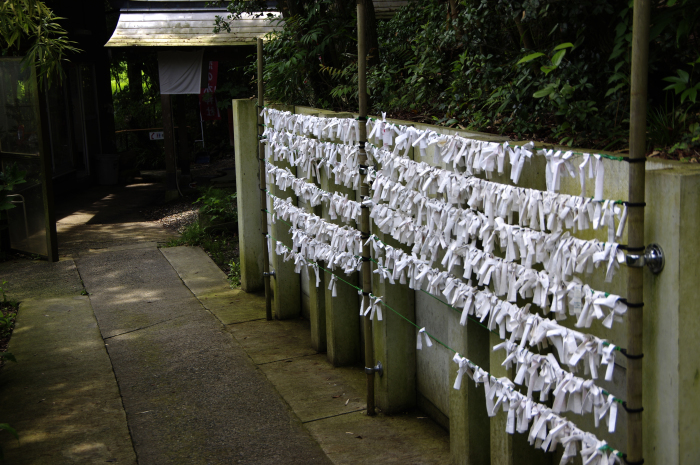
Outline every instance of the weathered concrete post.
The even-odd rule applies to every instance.
[[[263,289],[263,245],[260,239],[261,233],[261,209],[258,185],[258,150],[256,101],[247,99],[237,99],[232,101],[233,111],[235,141],[234,145],[235,157],[237,198],[239,225],[239,242],[241,277],[241,288],[246,292],[256,292]]]
[[[402,411],[416,406],[416,365],[417,361],[416,344],[416,329],[392,311],[384,311],[384,321],[375,324],[373,332],[375,359],[382,362],[384,369],[384,376],[375,378],[375,397],[377,406],[385,413],[393,413]],[[385,302],[410,321],[416,321],[415,296],[416,292],[408,287],[397,282],[393,285],[387,281],[380,283],[376,273],[373,280],[373,294],[383,297]],[[384,242],[395,248],[402,249],[410,254],[410,247],[404,246],[387,234],[382,233],[375,225],[372,232]],[[412,159],[414,150],[410,149],[407,156]]]
[[[272,307],[276,319],[288,319],[300,317],[301,309],[301,290],[300,275],[294,272],[294,261],[284,262],[283,257],[278,255],[273,251],[271,257],[272,270],[276,273],[270,279],[272,291]],[[279,241],[292,249],[292,237],[288,223],[279,219],[274,224],[270,223],[269,228],[273,240]],[[283,190],[273,184],[268,184],[267,189],[275,196],[284,199],[291,198],[292,204],[297,206],[297,198],[292,189]],[[294,169],[287,161],[278,161],[274,164],[280,168]],[[294,111],[294,106],[275,106],[274,108],[283,111]],[[269,199],[268,204],[273,204]],[[272,212],[272,209],[267,209]]]
[[[375,376],[375,398],[377,407],[384,413],[394,413],[404,411],[416,405],[416,329],[397,314],[387,309],[383,313],[383,321],[374,323],[373,331],[375,360],[382,363],[384,371],[383,377]],[[374,274],[373,285],[373,294],[382,297],[385,302],[410,321],[416,321],[415,308],[415,291],[411,290],[407,284],[402,285],[397,282],[393,285],[387,281],[380,283],[378,277]],[[407,249],[388,235],[383,234],[375,228],[373,232],[383,241],[393,247]]]
[[[461,390],[452,389],[457,375],[457,364],[451,363],[449,371],[450,375],[449,415],[450,437],[450,447],[452,462],[457,465],[486,464],[490,462],[490,437],[489,418],[485,408],[485,396],[483,386],[478,387],[466,377],[462,381]],[[489,343],[489,332],[473,321],[469,321],[465,328],[459,324],[459,315],[454,312],[449,314],[448,345],[458,352],[461,356],[466,357],[483,369],[489,372],[491,347]]]
[[[177,186],[177,172],[174,133],[171,100],[171,95],[167,94],[161,95],[162,117],[162,121],[164,134],[166,173],[166,190],[165,199],[168,201],[179,197]]]
[[[337,297],[332,297],[332,290],[325,288],[326,329],[327,347],[327,359],[335,366],[344,366],[351,365],[359,361],[362,353],[360,334],[361,319],[359,315],[360,302],[357,290],[339,281],[335,285]],[[329,193],[337,192],[355,199],[355,190],[335,184],[332,173],[330,180],[326,175],[325,170],[321,170],[321,188]],[[347,277],[342,270],[336,268],[334,273],[353,285],[358,286],[359,280],[357,272]],[[323,219],[330,222],[341,225],[345,224],[341,219],[331,220],[327,205],[323,205]],[[344,118],[353,117],[350,113],[328,113],[321,116]],[[327,282],[330,282],[330,276],[326,275]],[[358,227],[351,223],[350,227]]]
[[[313,271],[310,271],[308,280],[303,274],[301,278],[302,294],[302,311],[308,311],[307,315],[310,322],[311,338],[311,347],[319,353],[326,352],[327,348],[326,325],[325,298],[325,289],[328,284],[327,274],[319,269],[319,284],[316,288],[316,277]],[[298,206],[304,208],[307,212],[312,213],[320,217],[324,214],[322,204],[312,207],[299,197],[298,202]],[[309,174],[299,167],[297,167],[292,170],[298,178],[304,179],[309,183],[316,185],[320,187],[320,182],[316,181],[314,176]],[[317,112],[311,113],[303,113],[312,116],[318,116]],[[292,111],[296,113],[296,107]]]
[[[696,278],[700,261],[700,249],[697,245],[697,232],[700,228],[700,204],[697,200],[697,194],[700,190],[700,166],[677,162],[647,162],[646,174],[646,212],[644,237],[647,243],[658,243],[663,249],[665,256],[665,269],[657,276],[646,270],[644,276],[644,376],[643,380],[644,432],[643,455],[646,463],[688,465],[697,463],[700,452],[700,429],[697,422],[700,415],[700,322],[697,315],[700,290]]]
[[[507,414],[500,409],[498,413],[490,419],[490,443],[491,465],[547,465],[552,463],[554,455],[531,446],[527,441],[527,435],[517,433],[513,435],[506,432],[506,426]],[[507,369],[501,365],[507,356],[505,351],[490,352],[490,374],[496,377],[508,376],[510,380],[514,378],[514,368]],[[497,334],[490,333],[490,347],[494,346],[503,342]],[[484,332],[488,331],[483,328],[477,328]],[[468,324],[474,324],[473,320]]]

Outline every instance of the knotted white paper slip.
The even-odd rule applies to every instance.
[[[520,433],[528,433],[528,440],[530,444],[545,451],[554,451],[560,443],[564,449],[560,464],[570,463],[577,454],[578,447],[584,464],[607,465],[620,463],[616,450],[608,455],[605,451],[607,443],[591,433],[580,430],[573,422],[556,414],[556,412],[544,405],[537,402],[515,390],[513,384],[507,377],[497,378],[491,375],[457,352],[452,359],[458,366],[458,371],[453,388],[460,389],[465,374],[477,384],[483,384],[486,395],[486,406],[489,416],[495,416],[499,408],[507,413],[506,430],[509,434]]]

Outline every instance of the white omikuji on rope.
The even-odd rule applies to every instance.
[[[476,303],[484,299],[498,306],[499,296],[508,295],[508,302],[516,302],[518,295],[523,298],[532,298],[534,303],[547,313],[552,311],[559,320],[566,318],[565,306],[568,302],[569,314],[577,318],[576,327],[590,327],[594,319],[602,320],[605,327],[611,328],[614,321],[619,321],[628,308],[618,296],[593,290],[580,282],[550,281],[547,274],[512,263],[506,263],[475,248],[470,248],[472,252],[466,262],[464,278],[470,279],[473,271],[477,276],[479,285],[489,285],[493,277],[494,290],[477,291]],[[296,231],[293,235],[294,247],[304,247],[307,236],[329,242],[333,248],[359,255],[361,251],[361,232],[346,226],[342,227],[328,222],[317,216],[293,205],[290,200],[284,200],[269,194],[274,199],[273,206],[276,215],[292,224]],[[388,278],[393,285],[395,271],[388,271],[389,263],[400,263],[394,269],[400,271],[404,262],[412,261],[412,265],[421,270],[420,276],[436,276],[427,280],[434,288],[437,277],[446,283],[443,288],[431,293],[442,292],[454,306],[465,307],[469,312],[469,302],[473,302],[474,288],[470,285],[461,285],[462,281],[456,280],[449,272],[432,269],[430,263],[414,256],[410,257],[401,250],[384,245],[379,241],[373,241],[374,254],[378,262],[377,272],[381,282]],[[379,255],[382,248],[386,251],[387,267]],[[488,313],[482,313],[478,316],[483,320]],[[466,318],[467,312],[462,317],[462,325]],[[548,295],[553,297],[550,305]],[[430,270],[425,275],[422,270]],[[423,285],[419,280],[418,287]],[[275,215],[270,220],[275,221]]]
[[[330,219],[335,219],[339,217],[345,222],[354,221],[359,221],[361,214],[361,203],[349,199],[347,195],[343,195],[336,193],[330,193],[321,189],[314,185],[294,176],[289,169],[281,169],[269,163],[266,164],[267,182],[276,184],[281,189],[285,190],[291,187],[296,195],[311,207],[317,206],[323,202],[328,204]]]
[[[512,262],[513,257],[504,259],[493,255],[489,250],[484,251],[477,248],[475,240],[480,239],[484,245],[496,235],[496,231],[475,228],[481,232],[479,236],[468,237],[469,243],[451,239],[441,231],[428,234],[416,227],[412,235],[418,240],[413,242],[410,235],[397,234],[396,229],[410,223],[390,214],[383,218],[381,205],[372,209],[371,216],[380,230],[407,245],[414,245],[412,254],[431,265],[438,254],[438,247],[445,251],[441,265],[446,268],[446,273],[450,274],[454,265],[463,266],[463,277],[470,280],[474,272],[477,276],[479,285],[488,285],[492,283],[497,296],[507,295],[507,301],[516,302],[518,294],[524,298],[533,298],[533,303],[543,309],[544,313],[554,312],[558,319],[564,319],[568,302],[569,314],[578,316],[577,327],[590,327],[594,318],[603,320],[603,326],[610,328],[614,321],[622,322],[621,317],[627,312],[627,305],[616,295],[593,290],[576,278],[568,280],[574,271],[580,272],[602,263],[608,264],[606,276],[611,277],[619,253],[614,244],[602,244],[569,238],[561,242],[557,249],[539,254],[545,257],[536,261],[545,264],[545,271],[537,271],[528,266]],[[609,307],[610,313],[605,315],[600,306]],[[392,229],[391,224],[399,226]],[[394,220],[390,225],[387,220]]]
[[[539,239],[547,233],[532,232],[536,239],[526,235],[527,230],[508,248],[511,237],[506,241],[501,233],[501,247],[506,249],[506,261],[477,249],[473,241],[468,245],[459,241],[461,234],[457,234],[458,240],[449,239],[450,221],[445,226],[442,218],[434,222],[438,226],[432,234],[415,234],[419,239],[415,244],[413,253],[420,254],[422,261],[426,259],[423,247],[428,246],[432,254],[427,258],[431,266],[437,251],[437,247],[447,243],[448,247],[441,263],[450,273],[454,265],[465,264],[465,278],[471,278],[472,269],[476,272],[480,285],[489,283],[493,273],[497,284],[506,279],[517,284],[509,290],[509,301],[514,302],[518,293],[522,297],[534,297],[533,303],[543,308],[546,315],[551,310],[558,319],[564,319],[567,302],[570,315],[577,317],[576,327],[590,327],[594,319],[602,319],[605,327],[611,328],[614,321],[621,321],[621,316],[626,313],[627,307],[619,297],[594,290],[580,283],[576,277],[572,283],[554,275],[551,280],[548,274],[530,269],[532,262],[549,263],[549,254],[536,260],[524,259],[525,266],[505,262],[518,258],[517,251],[511,256],[516,244],[530,255],[539,250],[542,256],[543,244]],[[277,180],[277,185],[285,190],[290,184],[297,194],[314,207],[324,199],[329,202],[329,214],[332,220],[336,218],[336,212],[340,212],[344,221],[359,219],[360,204],[336,193],[332,195],[311,184],[297,178],[289,171],[280,169],[268,163],[267,168],[269,181]],[[382,206],[372,209],[373,217],[383,232],[390,234],[402,243],[412,243],[390,227],[398,221],[388,224],[382,217]],[[559,239],[559,244],[555,241],[557,252],[564,250],[571,256],[566,240],[576,243],[583,247],[590,245],[586,242],[565,235],[547,235]],[[593,248],[585,257],[589,257],[594,265],[607,261],[610,268],[610,257]],[[479,238],[487,245],[493,245],[493,241],[482,236],[488,229],[477,223],[477,228],[480,232]],[[495,285],[497,296],[505,295],[507,287],[505,283],[501,286]],[[398,226],[413,225],[409,218],[400,218]],[[495,223],[498,229],[512,227],[497,219]],[[484,224],[483,215],[477,212],[463,211],[465,215],[480,215]],[[429,211],[434,203],[431,199],[426,207]],[[291,204],[283,208],[296,211]],[[611,310],[606,314],[601,307],[606,307]],[[424,225],[417,230],[426,230]],[[551,294],[552,298],[551,305],[548,298]],[[593,256],[600,261],[592,261]],[[466,229],[472,230],[473,224]],[[567,270],[566,264],[561,270]],[[589,267],[582,266],[581,271]],[[613,253],[612,244],[609,252]]]
[[[331,173],[335,175],[334,183],[357,189],[362,177],[358,169],[359,165],[357,159],[359,151],[357,147],[344,146],[328,142],[321,142],[315,139],[308,139],[301,136],[296,136],[289,133],[268,133],[266,144],[266,159],[276,161],[286,161],[292,165],[300,168],[307,178],[315,177],[320,181],[321,169],[325,168],[326,175],[330,178]]]
[[[367,120],[368,139],[373,140],[376,146],[388,149],[393,146],[393,154],[407,154],[411,148],[417,147],[422,158],[427,156],[426,148],[435,145],[434,162],[452,165],[454,171],[463,166],[468,176],[484,172],[489,179],[495,170],[500,174],[504,173],[505,158],[507,153],[511,169],[509,177],[514,183],[518,183],[525,161],[532,159],[534,142],[512,146],[507,142],[493,142],[476,140],[457,135],[444,135],[432,130],[422,130],[411,126],[397,125],[386,121],[384,112],[382,120]],[[266,124],[278,131],[285,130],[298,135],[312,135],[318,138],[340,139],[344,145],[351,145],[359,139],[359,121],[349,118],[323,118],[315,116],[294,114],[287,112],[266,108],[261,112]],[[576,177],[578,171],[581,187],[581,196],[586,197],[586,168],[588,168],[588,178],[595,179],[594,199],[602,201],[605,169],[601,155],[582,154],[584,160],[577,167],[573,166],[573,152],[549,149],[541,149],[533,152],[546,157],[547,161],[546,170],[547,189],[552,192],[559,192],[561,174],[568,172],[571,177]]]
[[[534,230],[558,232],[564,228],[578,230],[587,230],[592,226],[594,230],[603,227],[608,227],[608,242],[612,242],[621,237],[625,226],[627,214],[626,206],[621,210],[613,200],[593,200],[589,198],[568,195],[510,186],[452,172],[423,163],[419,163],[404,157],[398,157],[383,149],[371,149],[367,151],[383,165],[377,174],[378,186],[373,186],[377,193],[383,186],[382,198],[394,192],[401,197],[396,201],[409,208],[408,202],[412,201],[418,210],[422,205],[423,199],[433,194],[445,194],[447,204],[460,205],[467,203],[473,210],[482,209],[491,220],[495,217],[507,219],[509,224],[513,224],[513,213],[518,213],[518,222],[520,226],[526,226]],[[615,229],[615,218],[618,218],[618,227]],[[386,191],[387,184],[392,190]],[[407,183],[401,188],[402,182]]]
[[[580,430],[573,422],[556,414],[553,410],[516,391],[512,382],[506,377],[496,378],[456,352],[452,360],[459,366],[453,389],[460,389],[464,373],[477,384],[483,384],[485,393],[488,416],[495,416],[500,406],[507,413],[506,430],[509,434],[520,433],[528,433],[528,443],[545,451],[554,451],[560,443],[564,449],[560,464],[569,463],[578,453],[577,446],[581,447],[580,454],[584,464],[605,465],[612,465],[620,462],[616,449],[608,455],[604,450],[608,444],[591,433]]]
[[[275,215],[291,223],[296,235],[292,237],[295,248],[304,246],[306,238],[314,238],[322,242],[326,242],[333,248],[357,255],[361,254],[362,244],[360,231],[348,226],[340,226],[326,221],[314,214],[293,205],[289,199],[285,200],[273,196],[273,206]],[[271,222],[275,223],[274,215]]]
[[[387,276],[393,284],[397,278],[403,284],[409,276],[408,287],[419,291],[427,278],[428,292],[434,295],[443,294],[454,308],[463,308],[461,324],[466,325],[468,315],[473,315],[483,322],[489,317],[487,327],[491,330],[498,328],[502,339],[506,339],[506,332],[511,332],[510,341],[520,340],[523,347],[527,344],[546,347],[548,341],[556,347],[561,360],[565,361],[572,371],[576,370],[579,362],[583,361],[584,373],[591,373],[592,378],[597,378],[598,366],[602,363],[608,365],[605,377],[607,381],[612,380],[614,364],[614,347],[601,339],[562,327],[554,321],[529,312],[530,304],[522,308],[512,303],[503,301],[487,288],[482,291],[444,272],[431,268],[430,265],[414,256],[409,256],[399,249],[383,244],[373,236],[368,240],[373,241],[375,257],[379,255],[379,250],[384,249],[387,266],[382,265],[382,257],[377,258],[379,263],[376,272],[382,281]],[[287,218],[294,222],[292,228],[293,246],[305,260],[326,261],[331,269],[338,265],[348,274],[359,269],[362,259],[353,254],[359,247],[357,239],[361,232],[350,228],[344,229],[343,237],[352,238],[336,242],[336,246],[346,247],[340,250],[316,239],[306,232],[296,228],[299,219],[315,217],[277,197],[274,202],[274,208],[281,218]],[[338,227],[327,222],[328,227],[318,225],[320,219],[316,216],[310,229],[323,237],[328,237],[332,227]],[[285,261],[294,258],[294,252],[285,252]],[[336,281],[332,280],[329,287],[332,291]],[[393,270],[388,270],[393,263]],[[280,246],[278,242],[278,255]]]
[[[287,111],[282,111],[270,108],[264,108],[260,114],[263,118],[265,125],[271,127],[276,131],[280,131],[284,130],[298,135],[309,136],[313,136],[317,138],[340,139],[346,145],[350,145],[359,140],[359,121],[351,118],[324,118],[316,116],[299,114],[293,114]]]
[[[593,199],[598,200],[603,200],[604,182],[605,167],[601,155],[593,155],[586,153],[582,153],[583,161],[576,168],[573,164],[573,159],[574,153],[571,151],[561,151],[550,149],[542,149],[537,151],[537,154],[545,157],[547,161],[545,173],[546,177],[547,189],[554,192],[558,191],[560,187],[560,181],[562,173],[568,173],[572,178],[576,177],[578,172],[581,189],[581,197],[586,197],[586,178],[595,179]],[[588,176],[585,175],[587,170]]]
[[[466,186],[473,185],[467,203],[472,211],[485,210],[484,215],[492,225],[498,219],[507,220],[508,224],[513,225],[513,213],[518,213],[520,227],[526,227],[534,231],[560,233],[565,229],[586,230],[592,225],[594,230],[607,226],[608,234],[608,242],[614,242],[621,237],[626,221],[626,207],[620,216],[620,208],[612,201],[592,202],[588,199],[557,194],[552,195],[538,191],[516,188],[505,189],[491,183],[485,187],[484,183],[476,180],[467,182]],[[381,200],[408,213],[416,216],[416,222],[423,225],[428,218],[428,206],[440,212],[445,211],[462,210],[458,205],[433,198],[419,190],[412,189],[390,178],[382,171],[378,171],[372,186],[373,198],[377,203]],[[615,218],[619,218],[617,229],[615,227]]]
[[[407,284],[411,289],[421,290],[425,282],[428,293],[435,295],[444,295],[450,305],[458,309],[463,309],[459,324],[466,325],[469,315],[473,315],[494,332],[497,328],[501,339],[505,339],[510,332],[510,342],[520,341],[522,348],[526,345],[545,347],[550,343],[556,347],[560,359],[569,366],[571,371],[576,371],[578,364],[582,362],[585,374],[590,373],[593,378],[597,380],[600,363],[608,365],[604,378],[611,382],[614,368],[614,346],[599,338],[563,327],[555,321],[530,312],[530,303],[522,308],[513,303],[501,300],[488,288],[481,290],[445,272],[432,268],[425,262],[400,250],[382,243],[372,236],[376,258],[380,249],[385,251],[386,264],[382,263],[381,257],[377,259],[379,263],[375,272],[381,279],[389,279],[392,284],[397,281],[406,285],[406,274],[409,279]]]
[[[367,121],[368,140],[374,140],[376,145],[387,147],[394,146],[394,152],[407,151],[414,147],[418,148],[422,157],[426,156],[426,148],[435,145],[434,161],[452,165],[454,169],[465,168],[469,174],[478,174],[484,172],[489,178],[495,170],[500,174],[504,173],[505,159],[507,155],[511,166],[510,179],[517,184],[523,169],[524,162],[532,157],[534,144],[529,142],[521,146],[512,146],[507,142],[493,142],[476,140],[457,135],[443,135],[431,130],[422,130],[411,126],[397,125],[386,121],[384,116],[382,121]],[[313,136],[318,138],[339,139],[346,145],[350,145],[359,140],[359,121],[349,118],[323,118],[315,116],[297,114],[266,108],[261,113],[266,125],[277,131],[286,130],[298,135]]]
[[[424,213],[418,212],[418,224],[424,216],[427,226],[416,226],[411,217],[403,217],[389,208],[394,202],[393,197],[388,206],[380,205],[372,210],[372,217],[383,232],[389,233],[402,243],[415,244],[414,252],[433,261],[439,247],[447,247],[448,252],[443,262],[450,270],[460,255],[456,250],[466,248],[470,238],[478,231],[486,252],[492,252],[497,231],[501,241],[501,247],[506,249],[506,261],[516,260],[520,254],[524,257],[523,266],[529,268],[534,263],[545,263],[547,271],[554,274],[560,281],[575,271],[592,273],[594,265],[607,261],[606,281],[610,281],[623,256],[615,243],[600,244],[596,241],[586,241],[569,236],[561,231],[551,234],[534,231],[507,224],[497,218],[493,221],[478,212],[450,207],[435,199],[426,199]],[[291,184],[297,193],[313,206],[319,203],[322,198],[331,194],[298,179],[291,172],[268,165],[268,179],[274,174],[277,185],[284,189]],[[406,187],[378,176],[375,186],[384,180],[384,192],[406,192]],[[358,213],[359,203],[346,199],[343,212],[351,207],[353,216]],[[373,200],[381,199],[387,195],[379,196],[382,188],[377,186]],[[453,232],[457,240],[449,238]],[[604,213],[610,211],[604,207]],[[339,194],[332,194],[337,199]]]
[[[432,263],[437,258],[439,249],[447,250],[447,254],[441,263],[450,269],[459,262],[458,257],[465,256],[467,249],[473,249],[476,238],[481,240],[484,252],[490,254],[494,251],[496,238],[500,238],[500,248],[506,252],[505,262],[510,262],[521,259],[524,267],[530,269],[534,263],[542,263],[548,273],[562,281],[576,273],[590,273],[602,263],[606,263],[606,282],[610,282],[625,257],[616,242],[601,243],[596,240],[582,240],[565,233],[548,234],[508,225],[499,218],[492,224],[483,215],[467,210],[454,209],[428,215],[428,224],[422,226],[415,223],[412,216],[392,209],[388,204],[378,204],[370,200],[363,202],[373,210],[370,216],[382,233],[389,234],[403,244],[413,245],[413,252]]]
[[[509,223],[513,223],[513,213],[517,211],[519,224],[535,230],[560,232],[564,227],[579,230],[607,227],[609,243],[621,238],[627,217],[627,208],[620,209],[615,202],[610,200],[596,201],[586,198],[503,185],[455,173],[402,157],[392,157],[388,151],[380,149],[374,154],[384,166],[375,182],[375,194],[381,192],[383,197],[399,195],[399,200],[405,209],[411,207],[408,202],[412,200],[419,215],[425,201],[430,193],[445,193],[448,203],[458,205],[465,202],[474,210],[481,208],[492,222],[495,217],[507,218]],[[325,167],[327,177],[335,175],[334,183],[357,189],[362,179],[359,168],[357,147],[351,147],[310,139],[284,132],[276,132],[268,127],[267,132],[267,158],[274,161],[283,160],[301,168],[307,178],[314,176],[320,180],[320,169]],[[371,166],[366,176],[368,181],[376,177]],[[615,218],[619,218],[617,230],[615,226]],[[407,181],[406,187],[401,185],[400,181]],[[373,153],[370,148],[368,155]]]
[[[547,402],[550,390],[555,397],[552,409],[556,414],[568,411],[578,414],[590,413],[594,411],[595,426],[599,427],[599,421],[605,417],[608,425],[608,432],[614,433],[617,415],[617,403],[614,396],[605,394],[601,388],[595,385],[593,380],[581,378],[561,368],[553,354],[543,355],[535,354],[515,343],[510,341],[506,341],[493,347],[493,351],[506,350],[507,356],[502,365],[509,369],[516,362],[516,375],[513,381],[519,385],[524,385],[528,388],[527,397],[532,399],[534,392],[540,391],[539,402]]]
[[[608,457],[600,450],[606,443],[597,440],[592,434],[580,431],[570,422],[556,415],[552,410],[513,390],[513,383],[506,378],[497,379],[472,364],[466,359],[456,354],[453,359],[459,366],[458,374],[454,387],[459,390],[464,372],[478,383],[484,383],[487,392],[486,396],[489,415],[494,416],[500,405],[508,414],[506,431],[512,434],[516,431],[516,416],[518,432],[526,432],[531,420],[536,422],[530,432],[530,443],[545,450],[554,450],[560,441],[565,447],[562,463],[568,462],[576,453],[576,448],[569,447],[572,440],[582,441],[583,448],[581,452],[588,464],[597,459],[599,463],[615,463],[613,456]],[[318,274],[318,264],[309,264],[303,252],[294,252],[281,243],[277,242],[276,252],[286,260],[295,259],[295,272],[301,272],[303,267],[312,266]],[[608,422],[613,428],[617,408],[611,395],[606,402],[610,405],[594,410],[598,421],[608,412]],[[361,309],[361,314],[365,315],[369,314],[373,320],[375,315],[381,321],[381,297],[370,296],[371,304],[368,309]],[[346,254],[340,254],[342,261],[350,262],[344,268],[346,273],[355,271],[362,263],[354,260]],[[556,322],[550,322],[554,325],[543,332],[545,338],[556,337],[554,333],[568,330],[557,326]],[[329,287],[335,297],[335,286],[337,279],[336,275],[331,275]],[[311,247],[304,250],[315,250],[320,247],[325,248],[326,244],[320,244],[314,239]],[[574,428],[576,434],[567,437],[565,427]],[[573,384],[574,396],[579,392]],[[594,391],[587,385],[589,395]],[[573,378],[565,380],[568,386]],[[614,358],[608,362],[614,366]],[[549,426],[549,434],[547,434],[547,422]],[[316,257],[323,261],[325,257]],[[577,352],[584,352],[577,348]],[[336,261],[330,257],[331,262]],[[602,459],[614,461],[607,462]]]

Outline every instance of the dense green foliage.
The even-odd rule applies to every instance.
[[[372,111],[386,111],[395,116],[436,121],[446,125],[511,134],[521,137],[602,148],[626,147],[629,111],[632,12],[629,0],[582,0],[574,3],[551,0],[421,0],[412,2],[388,21],[377,24],[379,51],[373,54],[374,63],[367,72]],[[266,44],[265,82],[267,98],[285,103],[307,105],[340,110],[357,110],[355,14],[326,14],[339,7],[334,0],[308,0],[297,4],[297,14],[286,18],[284,30]],[[653,143],[698,145],[698,93],[700,80],[694,70],[700,56],[697,38],[700,29],[700,0],[666,0],[653,3],[650,51],[649,84],[650,116],[650,134]]]
[[[231,222],[237,222],[238,216],[236,200],[237,194],[226,190],[212,187],[208,187],[196,201],[200,206],[199,210],[200,214],[208,216],[208,221],[212,224],[217,224]]]
[[[199,218],[194,222],[188,225],[182,230],[178,238],[171,240],[164,246],[168,247],[183,246],[200,246],[224,272],[233,288],[240,286],[240,259],[238,251],[238,244],[237,229],[229,227],[231,222],[237,222],[238,216],[236,198],[236,193],[226,189],[209,187],[200,191],[200,195],[193,204],[199,207]]]
[[[68,40],[66,32],[58,22],[61,18],[56,16],[53,12],[42,0],[1,0],[0,5],[0,46],[3,55],[18,55],[25,56],[25,64],[34,64],[37,68],[37,75],[45,76],[50,86],[52,79],[62,79],[62,62],[68,61],[67,55],[81,51],[74,46],[75,42]],[[40,85],[44,84],[42,79]]]

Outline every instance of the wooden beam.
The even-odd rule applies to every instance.
[[[174,129],[173,125],[171,101],[171,96],[167,94],[161,94],[162,114],[165,148],[166,178],[166,191],[177,191],[177,169],[175,151]]]

